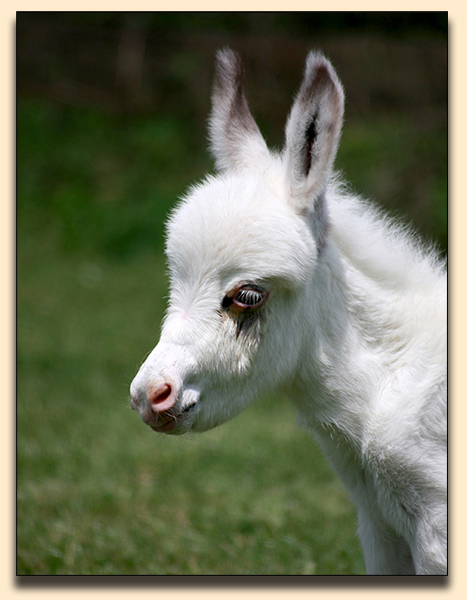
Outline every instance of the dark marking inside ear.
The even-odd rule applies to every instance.
[[[313,115],[305,133],[306,150],[304,154],[305,156],[304,172],[305,176],[308,175],[312,165],[313,151],[313,145],[316,138],[317,132],[317,114]]]
[[[245,72],[243,64],[239,54],[235,52],[227,49],[218,53],[216,75],[214,85],[215,92],[214,103],[220,98],[223,105],[227,108],[226,117],[224,127],[225,129],[224,134],[235,143],[236,139],[235,132],[243,129],[252,133],[260,132],[251,114],[246,100],[244,88]]]
[[[217,57],[212,100],[212,111],[209,123],[209,133],[212,151],[216,160],[216,165],[219,170],[251,164],[251,157],[244,155],[245,141],[260,156],[265,156],[269,153],[257,125],[252,116],[245,96],[244,85],[245,72],[240,56],[229,48],[217,53]]]

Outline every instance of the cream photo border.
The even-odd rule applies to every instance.
[[[466,317],[459,309],[466,292],[463,261],[466,252],[467,236],[461,235],[461,227],[467,222],[460,175],[465,167],[466,154],[463,142],[467,137],[465,113],[460,113],[461,98],[465,98],[467,45],[466,8],[461,2],[395,1],[386,6],[387,10],[449,11],[449,233],[450,245],[449,334],[450,466],[449,470],[450,512],[449,576],[441,587],[433,579],[413,585],[413,577],[386,584],[382,581],[360,578],[302,578],[298,580],[284,577],[242,579],[241,585],[217,578],[204,588],[196,578],[180,579],[180,585],[159,583],[148,577],[144,585],[138,583],[133,586],[131,577],[119,579],[100,577],[78,579],[75,587],[69,578],[59,578],[49,585],[46,580],[32,585],[20,584],[15,576],[16,549],[15,530],[15,358],[15,290],[16,280],[15,245],[16,241],[15,218],[16,165],[15,96],[15,12],[27,10],[104,10],[142,10],[146,11],[167,10],[167,3],[142,1],[129,3],[116,0],[73,3],[51,1],[35,2],[26,0],[22,2],[4,3],[1,9],[1,26],[4,34],[0,36],[3,49],[0,53],[1,77],[4,92],[1,97],[3,183],[5,188],[0,202],[1,216],[1,276],[4,288],[2,296],[1,324],[2,356],[0,361],[4,386],[1,444],[3,493],[1,503],[2,531],[0,588],[2,599],[17,598],[80,598],[93,599],[148,598],[160,600],[189,598],[193,600],[230,599],[254,600],[284,598],[291,600],[307,598],[332,600],[339,597],[364,599],[378,597],[394,598],[398,600],[439,597],[465,597],[467,585],[463,562],[467,556],[461,541],[466,533],[466,517],[460,508],[464,505],[466,470],[462,460],[465,455],[467,435],[463,435],[461,429],[467,422],[465,405],[462,401],[466,388],[463,372],[467,356],[461,342],[466,332]],[[242,11],[303,10],[349,10],[350,3],[332,0],[323,4],[293,0],[286,3],[271,0],[222,4],[218,1],[190,2],[175,0],[170,3],[170,10],[199,11],[237,10]],[[356,1],[350,4],[353,11],[370,11],[375,9],[374,2]]]

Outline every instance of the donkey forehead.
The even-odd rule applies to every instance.
[[[187,275],[199,277],[201,273],[234,272],[254,278],[278,278],[298,283],[305,279],[316,253],[316,249],[305,221],[290,208],[280,192],[280,184],[272,185],[268,182],[259,182],[257,178],[235,175],[213,178],[193,189],[174,212],[168,224],[167,251],[171,268],[182,271]]]

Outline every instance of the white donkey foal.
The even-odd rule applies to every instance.
[[[446,458],[446,276],[444,266],[431,251],[424,250],[407,232],[343,189],[332,173],[343,117],[343,90],[331,65],[320,53],[309,53],[303,82],[288,120],[283,154],[270,153],[248,109],[243,90],[243,68],[239,56],[228,49],[218,54],[210,130],[212,147],[219,173],[194,188],[173,213],[168,225],[167,251],[171,278],[170,302],[159,343],[140,369],[131,386],[132,406],[154,431],[177,434],[208,430],[237,415],[258,395],[274,389],[284,390],[296,407],[302,422],[313,430],[356,505],[367,572],[374,574],[445,574],[447,569]]]

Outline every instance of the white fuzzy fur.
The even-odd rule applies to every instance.
[[[331,170],[339,139],[343,112],[343,92],[332,66],[318,53],[309,54],[304,80],[288,121],[285,151],[280,156],[269,152],[247,108],[243,93],[241,62],[235,53],[220,52],[211,120],[211,142],[220,173],[193,188],[172,215],[168,225],[167,249],[171,278],[170,302],[160,341],[141,368],[131,387],[132,403],[147,423],[152,417],[148,391],[167,382],[176,387],[177,399],[173,412],[178,422],[172,433],[207,430],[235,416],[261,393],[282,388],[297,408],[300,420],[314,432],[358,509],[360,535],[368,574],[444,574],[447,570],[446,455],[446,268],[433,251],[423,248],[411,234],[379,213],[374,207],[348,192]],[[260,315],[245,334],[237,331],[233,317],[220,307],[225,294],[241,282],[258,283],[270,293]],[[189,414],[180,412],[191,405]]]

